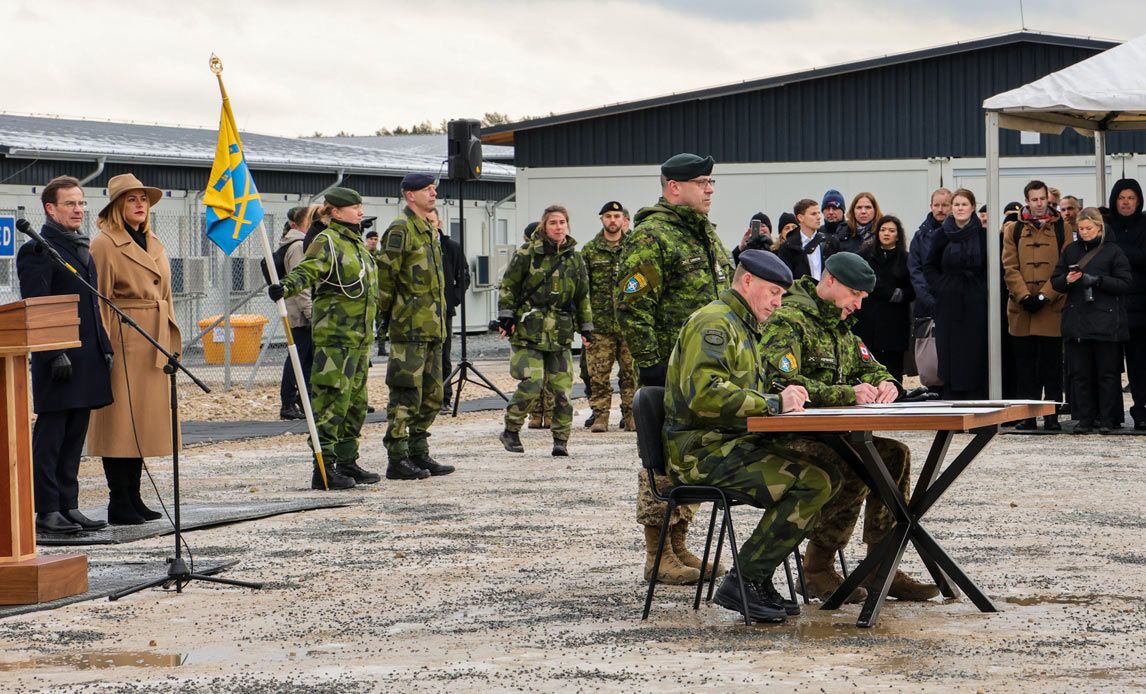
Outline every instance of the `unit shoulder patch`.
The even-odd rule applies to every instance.
[[[621,287],[625,296],[629,298],[636,298],[643,295],[660,284],[660,280],[659,275],[654,267],[650,264],[643,264],[633,273],[622,280]]]
[[[405,230],[392,230],[387,234],[386,248],[389,250],[401,250],[404,246]]]
[[[797,370],[797,361],[795,355],[791,352],[787,352],[779,361],[777,366],[781,372],[787,373],[791,373]]]
[[[705,329],[703,335],[705,342],[711,345],[718,346],[723,346],[726,342],[726,338],[724,332],[718,329]]]

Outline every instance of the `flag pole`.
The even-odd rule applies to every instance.
[[[290,327],[285,300],[281,298],[275,302],[284,327],[289,357],[291,361],[300,398],[302,403],[314,456],[323,482],[324,489],[329,490],[328,482],[308,387],[308,379],[303,373],[301,361]],[[271,284],[277,284],[281,281],[278,276],[268,235],[261,220],[258,225],[258,234],[262,243],[264,254],[264,261],[271,279]],[[229,111],[228,98],[221,78],[222,66],[221,60],[213,53],[209,62],[211,71],[217,76],[225,110]]]

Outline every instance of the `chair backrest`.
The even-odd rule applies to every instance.
[[[638,448],[643,467],[659,474],[665,474],[665,459],[663,447],[662,433],[665,421],[664,400],[665,388],[657,386],[645,386],[637,389],[633,402],[633,408],[637,433]]]

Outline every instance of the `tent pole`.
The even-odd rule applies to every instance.
[[[1105,159],[1106,153],[1106,130],[1095,130],[1094,136],[1095,146],[1096,186],[1096,200],[1089,206],[1099,207],[1105,204],[1107,191]]]
[[[1001,228],[1002,216],[1000,201],[999,172],[999,112],[989,110],[986,114],[986,177],[987,181],[986,200],[989,227],[986,234],[987,250],[988,302],[988,398],[1001,399],[1001,337],[1002,318],[1001,313],[1001,239],[997,230]]]

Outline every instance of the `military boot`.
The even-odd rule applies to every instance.
[[[608,431],[609,413],[606,412],[600,415],[594,414],[594,420],[591,426],[590,431],[594,433],[602,433]]]
[[[337,472],[354,480],[356,484],[371,484],[376,483],[381,480],[381,475],[363,469],[355,462],[348,463],[338,463],[335,468]]]
[[[386,472],[386,478],[393,480],[418,480],[430,477],[430,472],[420,467],[408,457],[401,458],[390,458],[388,464]]]
[[[809,599],[814,598],[825,601],[843,584],[844,579],[834,568],[836,551],[823,548],[813,543],[809,542],[803,561],[804,573],[808,594],[804,596]],[[845,599],[845,603],[861,603],[867,598],[867,591],[862,587],[858,587]]]
[[[622,420],[621,431],[636,432],[636,427],[634,417],[631,411],[628,412],[622,411]]]
[[[888,596],[905,601],[924,601],[932,599],[940,594],[938,586],[917,581],[901,570],[897,570],[888,591]],[[873,589],[875,575],[873,572],[863,581],[862,585],[869,589]],[[868,545],[869,554],[875,549],[875,545]]]
[[[447,475],[455,471],[455,467],[451,465],[439,463],[430,457],[428,453],[416,454],[410,456],[410,460],[416,465],[429,472],[431,476],[440,476]]]
[[[676,585],[689,585],[694,584],[699,580],[700,574],[699,569],[683,565],[673,552],[671,543],[666,541],[662,554],[656,581],[662,583]],[[647,557],[644,574],[646,582],[652,579],[652,571],[656,556],[660,533],[660,527],[645,526],[645,533]]]
[[[523,453],[524,449],[519,436],[518,432],[506,429],[500,434],[499,439],[508,452]]]
[[[330,490],[348,489],[355,486],[355,481],[353,478],[343,474],[337,470],[335,464],[324,461],[324,465],[327,483]],[[322,475],[317,464],[313,465],[311,489],[324,490]]]
[[[552,455],[560,457],[568,456],[567,440],[554,438],[553,442]]]
[[[781,623],[785,621],[788,612],[778,593],[766,590],[771,582],[756,584],[745,577],[744,584],[747,601],[745,605],[740,592],[740,585],[735,571],[730,571],[713,596],[713,602],[720,606],[746,615],[754,622]]]
[[[690,552],[685,545],[689,523],[682,520],[673,525],[670,530],[671,545],[674,553],[681,563],[691,568],[700,569],[702,564],[701,559]],[[711,562],[705,568],[705,576],[714,578],[725,574],[727,570],[723,564],[716,565],[714,574]]]

